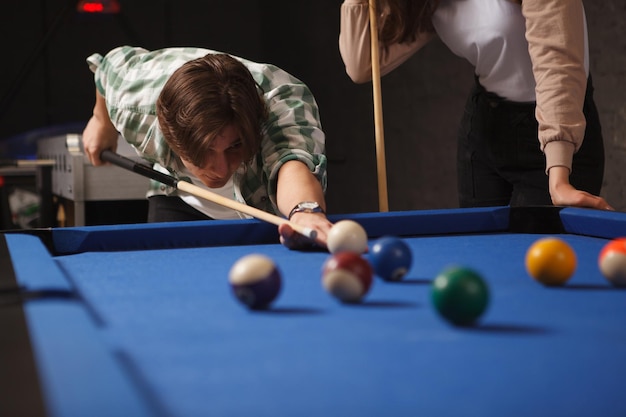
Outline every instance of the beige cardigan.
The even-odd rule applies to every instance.
[[[584,13],[581,0],[524,0],[521,4],[521,11],[526,20],[526,32],[536,85],[536,115],[539,125],[539,140],[546,159],[546,173],[552,166],[564,166],[571,170],[573,154],[582,144],[586,123],[582,110],[585,95],[587,78],[584,66]],[[371,50],[369,28],[368,0],[344,0],[341,10],[341,31],[339,39],[339,47],[348,75],[354,82],[363,83],[371,80]],[[389,73],[420,49],[436,35],[431,33],[420,33],[413,43],[395,44],[386,50],[380,49],[380,67],[382,75]]]

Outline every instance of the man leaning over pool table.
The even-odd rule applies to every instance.
[[[169,48],[152,51],[123,45],[103,56],[95,54],[86,59],[95,76],[96,100],[93,113],[83,133],[84,150],[91,163],[96,166],[106,164],[100,158],[100,153],[107,148],[115,152],[119,133],[157,170],[208,189],[213,192],[274,214],[288,217],[292,222],[318,231],[315,244],[326,247],[326,236],[332,225],[325,216],[326,160],[324,153],[325,137],[321,127],[318,108],[314,98],[307,86],[286,72],[272,65],[255,63],[241,58],[201,48]],[[148,222],[244,218],[243,214],[153,181],[148,197]],[[287,247],[296,249],[311,245],[311,241],[296,232],[287,223],[278,227],[281,242]]]

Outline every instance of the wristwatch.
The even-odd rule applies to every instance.
[[[289,220],[296,213],[304,212],[305,213],[324,213],[324,211],[321,207],[317,202],[308,201],[304,201],[297,204],[290,212],[288,218]]]

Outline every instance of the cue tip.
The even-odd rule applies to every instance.
[[[317,231],[311,228],[303,228],[302,230],[302,234],[307,237],[313,240],[317,237]]]

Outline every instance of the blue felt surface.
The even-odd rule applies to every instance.
[[[10,252],[17,281],[28,300],[28,295],[40,295],[24,303],[24,308],[34,354],[49,417],[70,417],[89,416],[93,417],[128,416],[153,416],[153,408],[140,394],[139,390],[115,358],[115,354],[102,340],[104,333],[83,303],[75,297],[75,289],[41,242],[33,236],[13,234],[5,236]]]
[[[610,239],[620,237],[626,237],[626,213],[620,212],[612,212],[600,210],[573,208],[566,208],[560,211],[561,220],[566,231],[570,233],[591,236],[600,237]]]
[[[19,285],[28,291],[56,290],[61,291],[73,291],[65,276],[56,266],[53,259],[49,255],[47,250],[37,237],[28,235],[14,234],[7,234],[5,237],[13,264],[14,272]]]
[[[539,235],[490,234],[484,235],[408,238],[414,254],[414,265],[403,283],[376,282],[363,305],[341,305],[321,290],[320,269],[328,254],[293,252],[278,245],[152,250],[123,253],[87,253],[55,258],[59,265],[104,323],[99,337],[110,350],[122,352],[145,385],[141,390],[155,393],[165,413],[175,416],[318,416],[419,416],[626,416],[623,394],[626,372],[626,291],[612,288],[598,273],[596,259],[605,239],[565,235],[579,255],[579,269],[564,288],[545,288],[528,277],[523,267],[524,252]],[[448,264],[459,264],[475,268],[487,279],[493,300],[480,326],[469,329],[452,328],[435,314],[430,303],[430,281]],[[236,303],[227,284],[228,269],[239,257],[254,252],[267,254],[276,261],[284,276],[284,288],[272,311],[252,313]]]
[[[52,230],[52,238],[55,254],[61,255],[92,251],[117,251],[208,246],[221,246],[278,243],[278,234],[275,225],[253,219],[245,220],[224,220],[123,225],[116,225],[58,228]],[[367,213],[329,216],[332,222],[348,218],[359,222],[371,238],[388,234],[402,236],[505,231],[508,227],[509,207],[489,207],[458,209],[413,211],[378,213]]]
[[[186,222],[151,223],[124,225],[112,225],[60,228],[51,230],[55,253],[59,255],[92,251],[115,251],[177,248],[188,247],[229,245],[247,243],[278,243],[278,233],[275,225],[270,224],[253,219],[244,220],[214,220]]]
[[[66,300],[37,300],[28,302],[25,309],[41,383],[44,388],[44,396],[50,417],[77,417],[84,416],[97,417],[128,416],[141,417],[154,415],[155,407],[143,397],[140,389],[129,376],[127,370],[121,367],[112,350],[102,342],[103,330],[94,326],[93,318],[89,316],[83,306]]]

